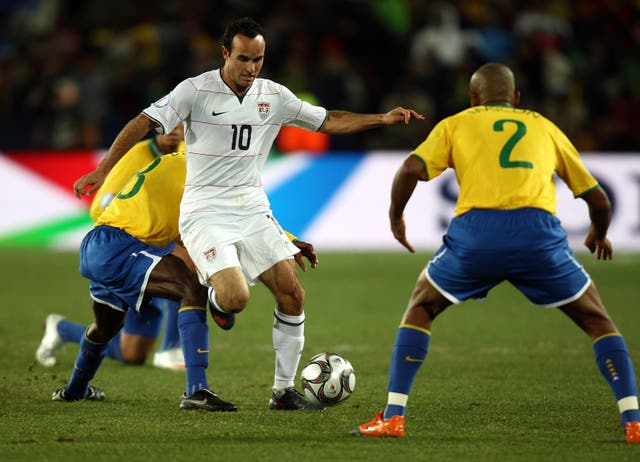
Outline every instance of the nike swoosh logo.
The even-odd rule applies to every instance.
[[[202,405],[207,405],[207,400],[206,398],[201,400],[190,399],[186,399],[184,400],[190,403]]]
[[[422,359],[418,359],[414,358],[409,355],[406,355],[405,358],[406,361],[411,362],[423,362],[423,360]]]
[[[228,112],[229,111],[219,112],[213,111],[212,114],[212,116],[216,116],[224,114]]]
[[[197,353],[208,353],[209,351],[208,349],[204,350],[199,348],[197,349]]]

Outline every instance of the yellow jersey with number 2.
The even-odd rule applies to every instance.
[[[566,183],[576,197],[582,195],[598,186],[596,179],[586,170],[575,147],[557,126],[537,112],[505,106],[493,105],[484,105],[469,108],[439,122],[424,141],[410,154],[417,156],[425,164],[428,180],[435,178],[448,168],[454,168],[460,188],[455,214],[460,215],[471,209],[485,209],[506,210],[531,207],[545,210],[556,215],[556,194],[553,176],[554,172]]]

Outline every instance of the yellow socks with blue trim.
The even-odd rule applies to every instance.
[[[627,422],[640,421],[640,412],[638,408],[638,391],[633,367],[623,337],[617,333],[612,333],[600,337],[594,341],[593,346],[596,362],[602,375],[608,383],[616,398],[620,414],[620,422],[623,429]]]
[[[396,415],[404,416],[407,402],[415,377],[427,354],[431,334],[428,330],[408,324],[402,324],[398,329],[392,354],[388,385],[388,400],[383,415],[384,420]]]

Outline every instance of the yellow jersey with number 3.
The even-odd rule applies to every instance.
[[[99,189],[92,201],[90,209],[90,217],[95,221],[115,196],[135,173],[135,172],[149,164],[153,160],[163,155],[156,143],[154,137],[137,143],[119,160],[107,176],[103,184]],[[181,152],[185,150],[185,144],[183,140],[176,151]]]
[[[426,168],[428,180],[435,178],[448,168],[454,169],[460,188],[455,214],[460,215],[471,209],[491,209],[504,210],[533,207],[556,213],[556,194],[553,176],[554,172],[566,183],[576,197],[582,195],[598,186],[596,179],[586,170],[575,147],[558,127],[540,114],[533,111],[497,105],[470,107],[439,122],[424,141],[411,154],[422,160]]]
[[[95,226],[106,225],[121,229],[142,241],[149,244],[163,247],[179,238],[178,219],[181,199],[183,194],[186,175],[186,156],[184,152],[162,155],[136,173],[123,187],[96,221]]]

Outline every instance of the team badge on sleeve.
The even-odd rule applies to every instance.
[[[259,102],[257,103],[258,113],[259,115],[262,120],[264,120],[268,117],[270,110],[270,103],[266,102]]]

